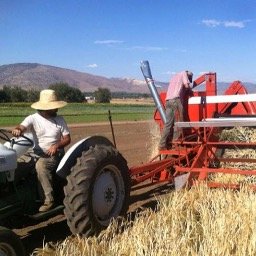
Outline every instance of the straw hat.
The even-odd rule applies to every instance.
[[[58,101],[57,98],[56,94],[54,90],[46,89],[47,90],[42,90],[40,93],[40,97],[39,101],[36,102],[31,105],[31,109],[32,108],[39,110],[49,110],[56,109],[64,107],[67,103],[68,102],[62,101]]]

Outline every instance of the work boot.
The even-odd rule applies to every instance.
[[[51,202],[44,202],[44,204],[39,208],[39,212],[44,212],[48,211],[53,208],[54,204],[54,201],[49,201]]]

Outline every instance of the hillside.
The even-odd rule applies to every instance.
[[[103,77],[68,69],[34,63],[20,63],[14,64],[4,65],[0,66],[0,89],[5,85],[15,86],[19,86],[25,89],[29,88],[34,87],[39,89],[46,88],[51,84],[59,82],[63,82],[67,83],[71,86],[77,87],[82,91],[89,92],[93,92],[99,88],[108,88],[112,92],[122,92],[145,93],[150,93],[144,80],[109,78]]]
[[[142,76],[141,80],[122,78],[107,78],[102,76],[98,76],[87,73],[77,71],[53,66],[34,63],[17,63],[15,64],[4,65],[0,66],[0,89],[5,85],[12,86],[19,86],[25,89],[33,88],[42,89],[48,88],[49,85],[60,82],[68,83],[71,86],[78,88],[83,92],[93,92],[100,88],[108,88],[112,92],[148,93],[150,92]],[[230,83],[218,82],[218,93],[221,94],[227,89]],[[256,93],[256,85],[252,83],[244,83],[249,93]],[[156,85],[158,85],[158,90],[165,90],[169,84],[155,81]]]

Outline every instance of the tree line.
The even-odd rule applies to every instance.
[[[4,85],[0,92],[0,103],[13,102],[35,102],[39,100],[40,90],[34,88],[26,90],[18,86],[13,86],[13,87]],[[56,83],[49,86],[49,89],[53,89],[56,93],[59,100],[62,100],[68,102],[85,102],[85,97],[86,93],[81,92],[81,90],[77,88],[69,86],[67,83]],[[109,103],[111,99],[111,93],[109,89],[105,88],[99,88],[91,95],[95,98],[95,102],[100,103]]]

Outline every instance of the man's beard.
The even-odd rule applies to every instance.
[[[50,112],[47,114],[51,117],[56,117],[57,116],[57,112]]]
[[[51,118],[53,118],[57,116],[57,111],[55,110],[50,110],[46,111],[48,116]]]

